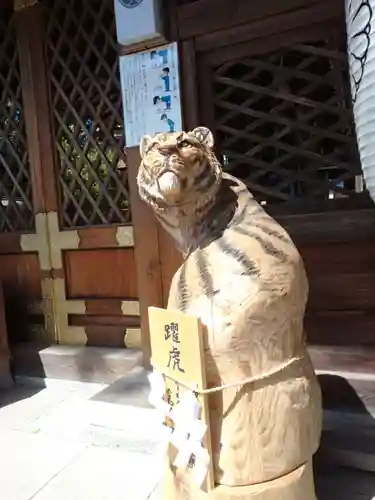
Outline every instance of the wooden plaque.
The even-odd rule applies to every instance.
[[[165,399],[174,408],[183,395],[191,391],[181,384],[185,384],[190,388],[197,389],[197,397],[201,406],[200,417],[201,422],[207,425],[207,430],[202,441],[204,448],[209,452],[210,460],[207,475],[201,488],[208,492],[214,488],[214,475],[213,470],[208,406],[207,395],[200,394],[200,390],[206,388],[206,376],[204,360],[204,354],[203,331],[202,326],[198,318],[174,311],[153,307],[149,307],[149,314],[152,362],[156,371],[164,374],[166,392]],[[173,445],[168,446],[169,465],[172,470],[177,451]],[[167,418],[167,424],[173,427],[173,422]],[[189,469],[182,473],[189,475]],[[175,383],[175,379],[182,383]],[[194,465],[189,468],[193,469]]]

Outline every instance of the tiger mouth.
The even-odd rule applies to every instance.
[[[177,197],[186,189],[187,184],[187,180],[181,173],[171,169],[166,169],[158,176],[157,181],[158,186],[159,190],[166,198]]]

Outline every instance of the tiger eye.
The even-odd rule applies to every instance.
[[[184,140],[180,142],[179,141],[178,146],[181,148],[183,148],[191,146],[191,144],[186,140]]]

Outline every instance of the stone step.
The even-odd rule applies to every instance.
[[[315,369],[319,373],[329,373],[353,379],[370,380],[375,380],[375,346],[328,346],[312,345],[308,347]]]
[[[375,471],[375,398],[375,349],[371,347],[310,346],[309,350],[322,388],[324,412],[324,428],[321,448],[318,454],[318,459],[369,471]],[[149,409],[147,398],[149,388],[145,370],[137,369],[143,360],[140,350],[73,346],[35,346],[35,344],[20,344],[12,348],[13,373],[18,377],[49,380],[68,380],[80,382],[94,382],[108,385],[100,394],[101,405],[91,413],[98,422],[91,422],[98,430],[101,426],[100,417],[103,421],[118,420],[110,425],[117,429],[122,418],[127,418],[118,410],[111,415],[111,405]],[[95,406],[95,397],[91,403]]]
[[[111,383],[127,374],[136,366],[142,365],[142,352],[137,349],[95,347],[87,346],[65,346],[61,345],[43,346],[31,343],[21,343],[11,346],[12,364],[12,371],[15,376],[32,377],[46,379],[61,379],[85,382],[106,383]]]

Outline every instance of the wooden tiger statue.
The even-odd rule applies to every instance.
[[[141,162],[137,179],[140,197],[151,207],[160,223],[173,237],[184,256],[184,261],[172,280],[168,307],[200,318],[207,331],[205,353],[209,387],[216,387],[254,377],[255,382],[217,392],[209,396],[210,421],[216,487],[209,497],[266,500],[315,500],[311,462],[320,440],[322,412],[320,390],[305,345],[303,322],[308,293],[308,283],[302,259],[291,239],[283,228],[262,209],[242,182],[224,172],[213,151],[214,140],[211,131],[203,126],[192,131],[144,136],[140,146]],[[189,486],[171,478],[174,489],[170,499],[201,498],[197,492],[192,493]]]

